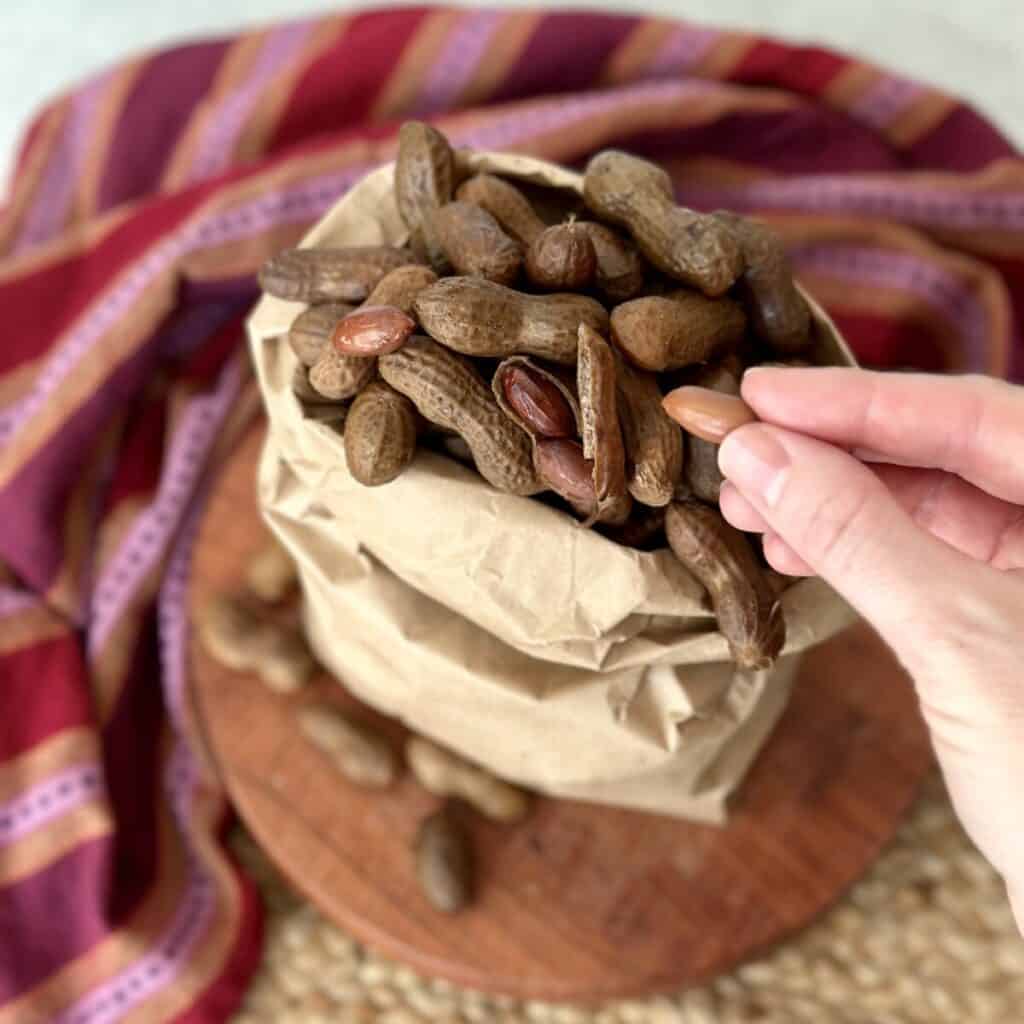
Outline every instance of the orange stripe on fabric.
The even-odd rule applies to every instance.
[[[73,223],[82,223],[95,214],[96,210],[101,179],[106,165],[111,143],[123,108],[140,72],[145,66],[145,60],[135,60],[123,64],[112,74],[96,110],[90,129],[90,142],[83,155],[82,165],[73,200],[72,219]]]
[[[505,80],[543,17],[542,13],[535,11],[507,12],[499,30],[494,33],[481,59],[474,70],[458,99],[458,106],[471,106],[485,101],[490,98]]]
[[[76,727],[51,736],[24,753],[12,759],[0,762],[0,803],[6,803],[22,792],[67,767],[99,758],[100,752],[99,740],[92,728]]]
[[[876,84],[882,76],[881,70],[867,63],[853,62],[848,64],[828,82],[821,94],[822,99],[831,106],[844,110],[850,107]]]
[[[757,36],[747,33],[730,33],[717,42],[695,66],[693,73],[707,78],[725,79],[739,66],[751,50],[759,41]]]
[[[905,148],[917,142],[937,127],[959,104],[955,100],[936,92],[932,92],[922,97],[911,105],[885,128],[884,134],[892,144],[900,148]]]
[[[459,11],[442,9],[430,13],[418,27],[414,36],[406,46],[390,77],[378,96],[370,114],[370,120],[383,120],[401,115],[412,107],[419,94],[424,77],[441,51],[448,35],[463,14]]]
[[[13,184],[13,191],[2,211],[0,222],[0,255],[9,249],[21,228],[22,220],[32,203],[60,137],[71,108],[71,97],[66,97],[54,103],[46,115],[32,149],[26,156],[22,170]]]
[[[160,183],[160,191],[171,191],[189,183],[193,161],[209,122],[218,116],[225,101],[250,72],[266,41],[268,30],[262,30],[240,36],[231,44],[219,65],[208,93],[195,108],[181,137],[168,161]]]
[[[655,57],[674,33],[679,30],[679,23],[665,19],[651,18],[640,21],[610,56],[599,80],[602,85],[622,84],[642,78]]]
[[[55,863],[81,844],[111,833],[115,827],[107,802],[100,798],[82,804],[34,830],[0,850],[0,887],[12,886]],[[16,1018],[18,1024],[22,1024],[24,1018]],[[5,1019],[0,1011],[0,1020]]]
[[[55,637],[67,634],[71,628],[66,621],[57,615],[47,606],[40,604],[5,617],[0,625],[0,655],[25,649],[37,645]],[[3,699],[3,682],[0,678],[0,705]]]
[[[300,78],[311,64],[337,43],[349,22],[350,17],[327,18],[317,24],[297,58],[289,62],[268,85],[239,134],[233,157],[238,161],[250,161],[262,156],[290,100],[292,92]]]
[[[166,802],[161,801],[157,817],[157,865],[153,881],[147,895],[133,914],[121,923],[121,927],[38,986],[0,1008],[0,1024],[24,1024],[28,1021],[50,1021],[62,1010],[142,957],[153,943],[165,932],[179,907],[187,880],[185,851]],[[166,729],[161,741],[164,752],[159,776],[163,777],[171,740],[170,731]]]

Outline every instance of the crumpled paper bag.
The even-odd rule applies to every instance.
[[[509,780],[551,795],[604,803],[715,823],[725,821],[728,800],[785,708],[801,652],[835,633],[852,620],[848,607],[824,583],[811,578],[792,585],[782,597],[789,636],[782,659],[767,673],[736,670],[701,587],[667,551],[645,553],[618,546],[565,514],[532,500],[496,492],[471,470],[440,455],[421,451],[407,472],[385,487],[365,488],[350,478],[337,428],[307,418],[290,388],[296,360],[283,336],[303,306],[264,297],[248,322],[251,350],[270,422],[257,482],[262,511],[270,527],[298,562],[310,641],[319,659],[354,695]],[[393,164],[364,177],[308,234],[303,245],[396,244],[408,237],[392,196]],[[467,157],[473,168],[580,191],[581,178],[568,170],[526,156],[480,153]],[[818,335],[816,362],[853,363],[853,358],[824,313],[812,304]]]

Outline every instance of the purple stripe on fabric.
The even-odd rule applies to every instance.
[[[414,116],[422,116],[452,109],[463,93],[480,63],[493,37],[509,17],[508,13],[492,10],[475,10],[462,13],[426,78],[410,113]]]
[[[972,291],[955,275],[912,254],[868,247],[822,244],[815,244],[790,250],[797,276],[803,272],[815,272],[866,285],[907,291],[917,296],[953,325],[962,339],[961,350],[965,357],[966,369],[973,372],[986,372],[991,364],[991,327],[987,311]]]
[[[208,929],[215,916],[217,890],[195,850],[190,831],[190,814],[201,780],[195,758],[187,743],[188,727],[186,720],[188,627],[187,590],[191,557],[207,495],[205,487],[194,503],[170,558],[158,600],[160,651],[165,702],[178,738],[163,783],[187,853],[187,877],[184,897],[169,927],[136,961],[102,985],[92,990],[55,1018],[53,1024],[113,1024],[133,1006],[172,984],[186,966],[192,949]],[[241,365],[237,363],[226,366],[217,392],[227,393],[236,387]]]
[[[680,196],[689,204],[703,210],[726,206],[737,209],[789,209],[818,213],[859,214],[885,220],[895,220],[932,227],[966,230],[1024,231],[1024,193],[965,193],[918,186],[889,178],[837,175],[802,175],[781,180],[772,179],[711,188],[679,182]]]
[[[885,75],[856,100],[846,111],[850,116],[881,131],[924,95],[930,94],[932,90],[914,81],[895,75]]]
[[[29,788],[4,805],[0,805],[0,849],[20,839],[51,821],[66,814],[84,803],[103,796],[105,790],[99,764],[91,762],[68,769]]]
[[[0,587],[0,618],[11,616],[41,605],[43,601],[37,594],[11,587]]]
[[[676,26],[646,67],[640,70],[643,78],[660,78],[689,73],[723,37],[723,32],[695,24],[681,23]]]
[[[129,200],[155,192],[168,161],[195,109],[208,91],[229,44],[222,40],[189,45],[157,54],[146,61],[123,107],[108,153],[98,193],[98,209],[102,211]]]
[[[159,486],[153,502],[141,513],[105,568],[93,592],[87,646],[89,658],[95,658],[104,646],[114,626],[136,595],[143,581],[159,562],[194,496],[195,489],[229,406],[238,393],[240,379],[237,364],[229,364],[226,370],[233,371],[213,394],[192,399],[172,439],[162,468]]]
[[[299,53],[310,35],[314,23],[304,21],[288,23],[270,30],[247,78],[224,98],[217,109],[213,110],[202,132],[188,175],[188,180],[194,182],[213,176],[226,168],[231,160],[236,143],[247,119],[280,69]]]
[[[103,836],[82,843],[64,856],[25,878],[0,888],[0,934],[3,938],[3,954],[0,958],[0,1007],[34,987],[93,946],[106,932],[105,904],[110,889],[113,837]],[[25,935],[25,922],[33,922],[31,935]]]
[[[49,158],[47,167],[31,206],[27,212],[19,234],[13,246],[12,252],[15,256],[30,247],[54,238],[64,227],[84,156],[93,140],[91,130],[97,106],[112,77],[109,72],[91,79],[73,97],[61,137]]]

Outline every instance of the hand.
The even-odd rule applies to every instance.
[[[975,842],[1006,879],[1019,925],[1024,929],[1024,389],[986,378],[871,373],[852,369],[763,369],[747,372],[741,393],[762,422],[736,428],[721,444],[718,462],[727,481],[720,496],[723,515],[739,530],[762,532],[769,564],[785,574],[820,574],[873,624],[913,677],[955,808]]]

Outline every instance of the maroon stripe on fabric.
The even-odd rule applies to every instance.
[[[1017,383],[1024,383],[1024,255],[1017,259],[1002,257],[989,257],[988,262],[1000,272],[1007,284],[1014,317],[1014,323],[1012,333],[1013,341],[1008,372],[1009,379]]]
[[[126,419],[123,430],[117,465],[104,500],[104,514],[126,499],[152,494],[159,482],[161,460],[166,437],[167,423],[164,401],[152,401],[145,405],[139,405]]]
[[[525,47],[503,83],[497,87],[488,102],[495,103],[532,96],[581,90],[594,84],[599,78],[609,58],[619,45],[642,20],[636,16],[598,15],[566,12],[547,15],[538,23]]]
[[[194,110],[208,91],[231,41],[219,40],[194,44],[159,53],[148,60],[140,72],[122,109],[109,149],[98,193],[98,209],[102,211],[155,191],[171,156]]]
[[[16,757],[62,730],[89,725],[92,720],[92,711],[80,641],[76,633],[69,632],[0,654],[0,705],[9,711],[0,715],[0,761]],[[0,927],[0,935],[11,934]]]
[[[111,891],[111,837],[105,836],[83,842],[63,857],[26,878],[0,890],[0,935],[4,936],[3,954],[0,958],[0,1006],[37,985],[75,958],[82,955],[106,934],[105,905]]]
[[[139,258],[149,247],[172,231],[208,196],[208,189],[196,189],[162,198],[121,223],[91,249],[12,277],[0,283],[0,307],[4,312],[4,338],[0,350],[0,374],[45,354],[57,337],[113,280],[126,266]]]
[[[148,610],[138,635],[129,670],[113,713],[103,732],[103,760],[108,795],[116,826],[116,840],[112,867],[119,884],[108,898],[108,913],[113,924],[132,912],[151,886],[156,875],[158,847],[157,794],[163,794],[161,774],[161,736],[164,716],[158,650],[156,604]]]
[[[761,85],[786,89],[814,97],[818,97],[836,76],[853,62],[848,58],[814,47],[797,47],[770,40],[759,40],[745,55],[741,61],[728,75],[728,80],[750,85]]]
[[[950,171],[969,172],[980,170],[996,159],[1019,156],[1016,149],[995,127],[968,107],[959,105],[925,136],[907,148],[905,155],[916,168],[933,168]]]
[[[296,143],[307,142],[315,135],[353,125],[365,118],[396,67],[403,50],[430,10],[425,8],[412,8],[404,10],[355,14],[336,43],[315,59],[297,81],[266,150],[272,154]]]
[[[812,174],[888,171],[901,167],[899,157],[873,132],[850,121],[844,114],[823,106],[807,105],[790,111],[729,115],[713,122],[654,132],[645,132],[617,140],[615,144],[657,160],[714,157],[742,162],[779,173]]]
[[[854,351],[862,365],[871,368],[910,368],[930,372],[943,372],[949,369],[943,352],[936,342],[935,334],[926,324],[857,312],[847,312],[837,308],[830,308],[829,312],[839,329]]]
[[[250,980],[261,960],[264,930],[262,905],[254,883],[243,875],[237,864],[231,857],[230,850],[225,847],[224,854],[231,862],[235,881],[239,888],[241,901],[240,914],[234,947],[215,980],[199,996],[190,1008],[174,1018],[174,1024],[210,1024],[215,1021],[228,1021],[241,1003]]]

